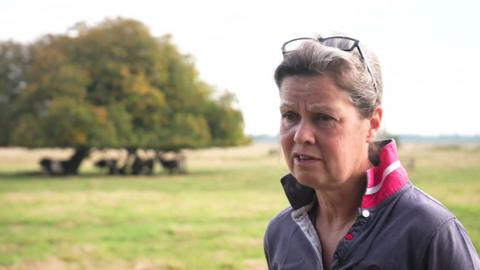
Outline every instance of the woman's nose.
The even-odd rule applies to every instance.
[[[313,144],[315,143],[315,139],[314,132],[311,126],[308,122],[304,121],[301,121],[298,125],[296,131],[295,129],[294,141],[295,143],[302,144]]]

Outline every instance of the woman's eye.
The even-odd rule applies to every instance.
[[[314,120],[319,126],[326,127],[333,127],[334,125],[337,121],[338,120],[329,115],[323,114],[318,114],[314,116]]]
[[[298,115],[296,113],[292,112],[284,112],[286,113],[282,113],[282,118],[288,121],[295,121],[298,117]]]
[[[318,114],[316,115],[315,116],[315,120],[320,121],[333,121],[336,119],[328,115],[322,114]]]

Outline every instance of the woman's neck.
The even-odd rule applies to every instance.
[[[356,217],[358,207],[360,206],[366,185],[365,175],[357,180],[349,181],[336,189],[323,190],[317,189],[315,190],[319,206],[317,210],[318,211],[317,216],[323,222],[332,226],[344,226],[347,224],[351,224]]]

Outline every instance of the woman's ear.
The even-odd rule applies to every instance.
[[[369,119],[369,131],[367,137],[367,142],[370,143],[374,141],[377,134],[380,129],[383,112],[383,111],[382,107],[378,106],[377,106],[372,113],[372,114]]]

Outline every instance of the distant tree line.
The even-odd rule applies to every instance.
[[[237,145],[249,142],[243,131],[243,120],[241,112],[234,107],[235,97],[228,92],[214,99],[215,88],[200,79],[191,56],[180,53],[171,40],[171,36],[153,37],[145,25],[135,20],[118,18],[105,21],[92,27],[79,22],[65,34],[46,35],[29,45],[8,40],[0,43],[0,146],[45,147],[72,147],[76,149],[69,173],[77,173],[78,167],[91,148],[137,148],[175,151],[184,148]]]

